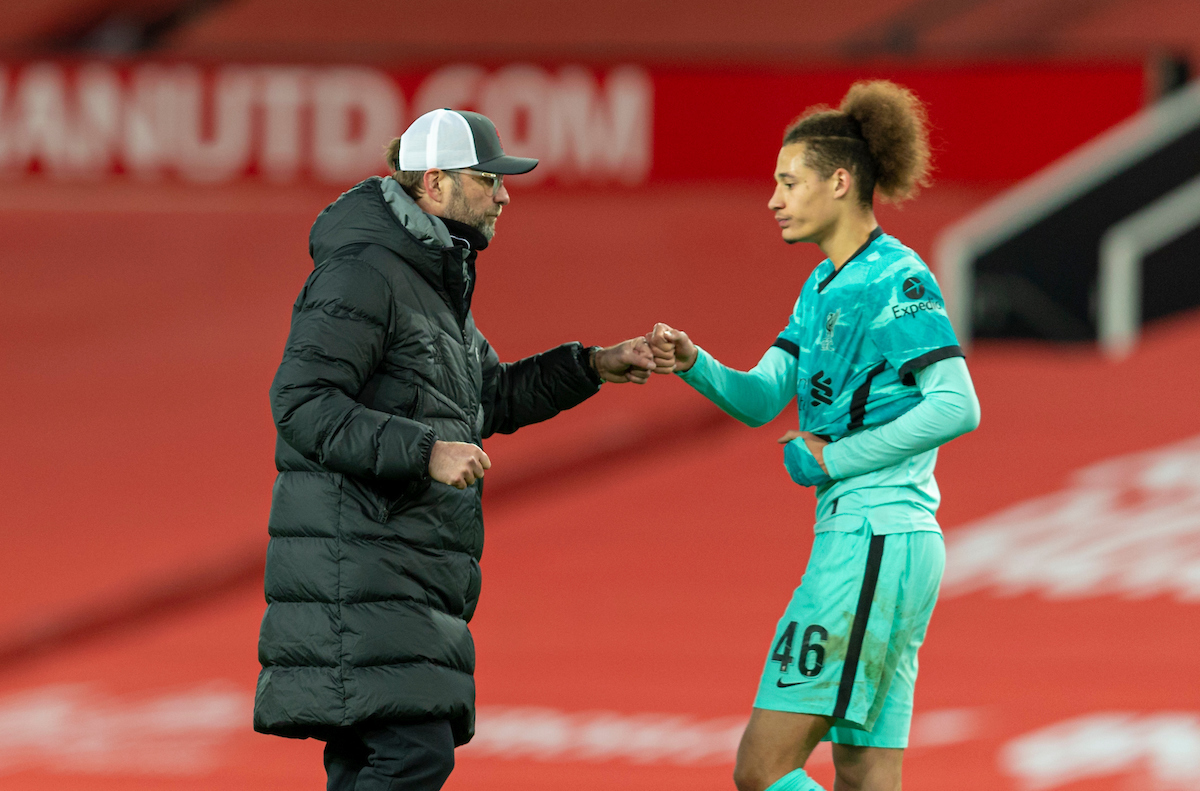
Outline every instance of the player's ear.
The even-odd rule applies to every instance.
[[[850,172],[844,168],[838,168],[834,173],[832,177],[833,185],[833,194],[835,199],[841,199],[850,193],[853,186],[853,178]]]

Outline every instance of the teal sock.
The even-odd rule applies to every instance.
[[[822,787],[810,778],[801,767],[786,775],[768,787],[767,791],[825,791]]]

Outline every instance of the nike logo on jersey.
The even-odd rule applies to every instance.
[[[804,684],[809,683],[809,681],[805,681],[785,683],[783,682],[782,678],[777,680],[777,688],[786,688]]]

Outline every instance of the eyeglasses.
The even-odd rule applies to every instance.
[[[503,185],[503,175],[491,173],[476,171],[468,169],[445,169],[446,172],[461,173],[470,176],[483,184],[486,188],[490,189],[492,197],[496,197]]]

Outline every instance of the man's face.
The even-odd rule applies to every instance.
[[[838,211],[835,195],[837,173],[827,179],[823,179],[804,163],[805,144],[798,143],[785,146],[779,152],[775,174],[776,188],[768,205],[780,227],[783,239],[790,244],[801,242],[820,242],[836,222]]]
[[[451,173],[451,193],[446,209],[445,216],[476,228],[490,241],[495,233],[495,224],[504,206],[510,202],[510,197],[505,186],[501,183],[498,190],[493,194],[491,178],[464,172]]]

